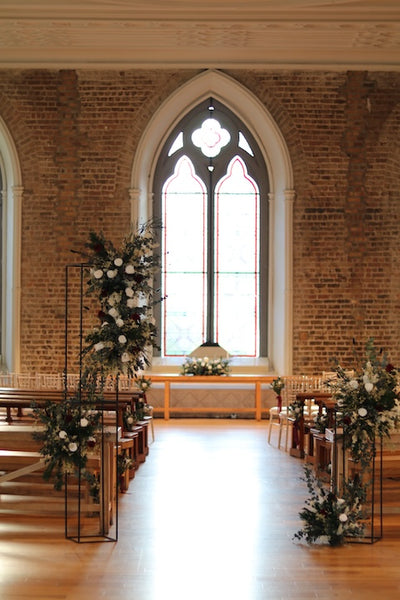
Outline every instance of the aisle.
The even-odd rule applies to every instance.
[[[400,597],[400,573],[398,567],[400,540],[390,536],[373,545],[348,545],[342,548],[300,546],[292,541],[293,533],[299,528],[298,514],[307,492],[300,478],[303,463],[266,444],[267,427],[264,421],[177,419],[169,421],[156,421],[156,437],[146,461],[140,468],[127,493],[122,496],[119,505],[119,543],[78,544],[64,539],[63,522],[59,520],[2,518],[0,525],[0,600],[94,600],[105,598],[112,600],[275,600],[337,599],[350,600],[383,598],[390,600]]]

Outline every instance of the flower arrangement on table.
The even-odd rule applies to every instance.
[[[100,414],[90,402],[82,404],[76,395],[59,403],[48,402],[43,408],[35,407],[33,412],[38,423],[44,426],[43,431],[35,432],[34,438],[44,443],[39,453],[45,458],[45,468],[43,476],[47,481],[54,477],[54,488],[61,491],[66,474],[75,474],[80,470],[82,474],[89,482],[92,495],[97,498],[96,487],[96,479],[91,471],[85,470],[89,454],[94,452],[97,443],[100,418]]]
[[[337,426],[343,427],[344,441],[344,446],[349,449],[353,460],[365,468],[369,466],[375,454],[375,445],[378,438],[388,437],[400,425],[400,385],[399,372],[388,360],[383,351],[377,352],[371,337],[366,344],[366,357],[353,375],[349,375],[342,366],[338,365],[336,369],[337,378],[333,381],[327,382],[336,401],[337,409]]]
[[[148,349],[157,346],[156,340],[157,332],[152,312],[155,302],[152,285],[152,278],[159,265],[159,259],[154,253],[155,245],[154,226],[148,222],[128,236],[120,249],[116,249],[110,241],[106,241],[103,234],[90,233],[90,240],[86,245],[88,252],[82,253],[88,262],[90,269],[87,294],[97,294],[100,305],[97,315],[100,322],[85,338],[86,345],[82,351],[87,366],[92,369],[97,368],[108,373],[122,373],[132,376],[149,364]]]
[[[335,545],[343,544],[346,538],[362,537],[364,533],[364,525],[363,521],[364,515],[362,505],[366,497],[366,491],[365,486],[360,484],[358,479],[346,483],[340,496],[335,492],[328,489],[315,477],[309,467],[305,467],[305,478],[310,496],[306,501],[305,506],[299,515],[304,524],[303,528],[293,535],[295,539],[304,540],[309,544],[319,541]]]
[[[201,358],[197,358],[187,357],[181,368],[181,375],[200,375],[204,376],[219,375],[227,375],[230,371],[230,363],[229,359],[215,359],[211,360],[207,357]]]

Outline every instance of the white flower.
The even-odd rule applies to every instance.
[[[125,335],[120,335],[118,338],[119,343],[121,344],[125,344],[127,341],[127,339]]]
[[[99,279],[102,278],[103,274],[103,271],[100,269],[96,269],[98,270],[94,271],[93,276],[94,274],[95,279]]]
[[[125,268],[125,272],[128,274],[133,274],[135,271],[134,266],[132,264],[128,264]]]
[[[67,438],[67,434],[65,430],[60,430],[59,434],[58,434],[60,439],[65,439]]]
[[[343,523],[347,521],[348,519],[347,514],[345,513],[341,513],[339,516],[339,520]]]
[[[116,277],[117,273],[117,270],[111,270],[111,269],[107,271],[107,277],[111,279],[115,277]]]
[[[366,382],[364,385],[365,389],[367,392],[371,392],[373,390],[374,386],[372,382]]]
[[[69,442],[68,448],[70,452],[75,452],[78,448],[77,444],[75,442],[71,442],[70,444]]]
[[[119,267],[123,264],[123,260],[120,258],[118,257],[114,259],[114,264],[115,266]]]
[[[118,314],[119,314],[117,310],[113,307],[114,308],[109,309],[108,314],[113,317],[114,317],[114,318],[118,316]]]
[[[122,327],[124,325],[124,321],[120,318],[116,319],[116,324],[118,327]]]
[[[130,361],[130,357],[129,353],[125,352],[124,352],[121,357],[121,361],[124,363],[128,362]]]
[[[83,427],[87,427],[89,423],[87,419],[84,417],[82,418],[81,418],[80,422],[80,426]]]
[[[104,348],[104,344],[103,342],[99,342],[94,345],[94,348],[96,352],[100,351]]]
[[[367,409],[363,407],[362,407],[358,409],[358,415],[361,417],[365,417],[367,414]]]
[[[358,389],[359,385],[357,380],[355,379],[353,379],[349,381],[349,387],[352,389]]]
[[[127,301],[127,306],[130,308],[134,308],[135,306],[135,300],[133,298],[129,298]]]
[[[130,298],[132,298],[134,295],[133,289],[131,287],[127,287],[125,290],[125,294]]]

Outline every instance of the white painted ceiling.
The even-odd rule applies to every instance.
[[[0,0],[0,68],[210,68],[333,69],[400,70],[400,0],[206,0],[202,2],[188,0]]]

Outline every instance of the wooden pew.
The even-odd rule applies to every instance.
[[[11,413],[12,409],[17,409],[20,417],[22,409],[31,408],[34,406],[43,407],[48,401],[55,402],[62,402],[65,398],[65,391],[41,389],[37,390],[21,388],[12,388],[0,387],[0,407],[6,408],[7,413],[6,422],[12,423],[13,419]],[[136,401],[144,396],[143,392],[139,391],[124,391],[118,391],[118,415],[117,422],[118,426],[123,427],[123,414],[127,406],[134,410]],[[112,411],[116,411],[116,396],[114,391],[105,391],[103,394],[105,400],[97,404],[98,410]],[[69,393],[67,397],[72,397]]]

